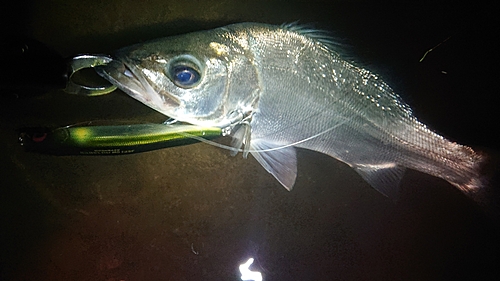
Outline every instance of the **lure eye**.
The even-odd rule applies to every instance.
[[[176,65],[178,66],[173,66],[171,69],[171,76],[174,83],[178,86],[184,88],[189,88],[194,86],[200,79],[200,73],[192,67],[184,65]]]

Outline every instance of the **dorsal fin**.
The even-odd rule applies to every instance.
[[[342,50],[345,46],[331,36],[330,32],[314,28],[310,25],[300,24],[296,21],[291,23],[285,23],[280,26],[283,29],[288,31],[295,32],[301,35],[305,36],[314,40],[320,42],[326,46],[329,50],[337,54],[344,53]]]

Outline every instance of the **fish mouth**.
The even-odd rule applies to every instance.
[[[105,79],[135,99],[156,110],[166,115],[170,115],[173,109],[180,106],[181,104],[180,100],[154,85],[144,74],[141,70],[134,62],[130,62],[125,59],[118,58],[114,58],[111,62],[106,65],[98,66],[95,67],[96,72]]]

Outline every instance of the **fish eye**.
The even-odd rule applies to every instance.
[[[200,75],[198,71],[197,71],[193,68],[189,66],[183,65],[176,65],[178,66],[173,66],[171,70],[171,76],[173,80],[173,81],[177,86],[185,88],[189,88],[193,86],[199,81],[200,77]]]
[[[169,77],[176,86],[183,88],[191,88],[197,85],[201,78],[200,64],[196,58],[190,55],[184,54],[171,59],[167,66],[166,71],[167,76]]]

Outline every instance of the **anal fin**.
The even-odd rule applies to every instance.
[[[355,169],[363,178],[365,180],[375,189],[384,195],[392,199],[398,199],[399,195],[399,184],[405,172],[405,168],[398,165],[394,163],[383,163],[385,164],[369,165],[358,165],[354,166]]]

